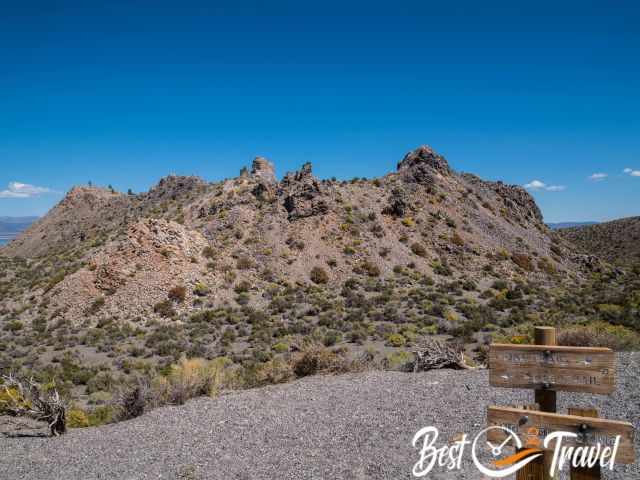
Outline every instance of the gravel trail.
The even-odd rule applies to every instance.
[[[486,371],[458,371],[445,370],[416,374],[385,372],[313,377],[289,384],[233,393],[216,399],[196,399],[183,406],[158,409],[132,421],[96,428],[76,430],[60,438],[0,438],[0,479],[17,479],[244,479],[409,479],[418,453],[411,445],[412,436],[422,427],[432,425],[440,429],[442,439],[451,439],[460,431],[473,435],[485,426],[486,407],[490,404],[503,405],[531,403],[533,395],[530,391],[491,388]],[[604,418],[628,420],[637,427],[640,423],[640,353],[619,355],[617,392],[609,397],[559,393],[559,408],[562,413],[569,406],[596,406]],[[466,455],[462,472],[448,473],[435,469],[427,479],[482,479]],[[604,479],[640,479],[640,466],[617,466],[613,473],[607,472]],[[636,452],[640,438],[636,435]]]

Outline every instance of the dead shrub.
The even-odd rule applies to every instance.
[[[534,267],[531,259],[528,255],[520,253],[514,253],[511,257],[512,261],[519,267],[526,271],[533,271]]]
[[[186,287],[182,286],[174,286],[168,293],[168,298],[173,301],[179,303],[183,303],[186,298]]]
[[[316,266],[311,269],[310,276],[311,281],[317,284],[325,284],[329,282],[329,277],[326,271],[320,267]]]

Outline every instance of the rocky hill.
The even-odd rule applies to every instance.
[[[559,234],[568,241],[575,245],[583,253],[595,255],[611,263],[622,266],[640,264],[640,217],[629,217],[599,224],[586,226],[560,229]]]
[[[372,351],[390,363],[405,361],[408,348],[430,335],[450,336],[480,346],[491,335],[527,331],[527,324],[553,320],[576,294],[569,289],[580,286],[594,271],[604,272],[604,267],[596,257],[574,253],[571,245],[548,229],[534,200],[524,189],[454,171],[443,157],[425,145],[403,156],[395,171],[381,178],[343,181],[316,178],[309,163],[277,180],[273,163],[259,157],[237,177],[212,184],[196,177],[165,177],[147,193],[129,195],[94,187],[75,187],[51,211],[0,251],[0,368],[46,368],[82,389],[96,373],[113,370],[124,375],[177,360],[181,354],[210,358],[225,356],[242,365],[262,364],[296,350],[302,343],[310,341],[355,352]],[[579,317],[580,308],[573,306],[570,318]],[[101,388],[87,385],[87,394]]]
[[[196,177],[167,177],[146,194],[132,196],[98,188],[74,187],[56,207],[6,248],[5,254],[44,263],[61,256],[81,262],[78,269],[47,290],[49,309],[72,322],[84,321],[90,304],[104,301],[96,316],[116,316],[126,321],[138,316],[154,316],[153,306],[166,299],[172,287],[184,287],[184,296],[171,307],[180,313],[194,309],[194,302],[233,305],[240,289],[244,304],[265,304],[265,292],[275,283],[308,283],[341,285],[350,277],[389,278],[408,266],[413,275],[449,277],[463,274],[466,280],[481,281],[489,267],[507,276],[518,275],[545,277],[551,271],[575,272],[575,266],[554,242],[532,197],[521,188],[453,172],[444,158],[426,146],[405,155],[395,173],[372,181],[361,179],[345,182],[316,179],[309,164],[277,181],[272,163],[259,157],[237,178],[211,185]]]

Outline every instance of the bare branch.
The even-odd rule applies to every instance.
[[[413,372],[425,371],[435,369],[451,368],[452,369],[472,369],[477,368],[468,364],[464,355],[464,348],[460,345],[452,345],[434,340],[427,340],[412,351],[415,355],[415,360],[413,363]]]
[[[55,436],[66,433],[66,413],[68,405],[60,396],[56,388],[46,389],[32,378],[23,378],[10,374],[1,376],[3,382],[1,386],[10,400],[2,402],[5,410],[9,415],[17,417],[27,417],[37,421],[48,423],[51,434]]]

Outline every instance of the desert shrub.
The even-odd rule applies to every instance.
[[[538,269],[550,275],[556,273],[556,268],[554,264],[550,259],[545,257],[539,260],[538,261]]]
[[[335,331],[330,331],[324,336],[323,340],[323,344],[327,347],[333,346],[334,345],[338,343],[342,340],[342,336],[339,332]]]
[[[348,340],[353,343],[361,344],[365,342],[368,338],[368,334],[366,330],[365,330],[361,328],[354,330],[350,332],[348,336]]]
[[[392,333],[394,334],[390,334],[387,338],[387,343],[389,346],[396,347],[401,347],[405,345],[406,343],[406,339],[403,335],[396,333]]]
[[[76,408],[75,409],[71,409],[67,412],[66,417],[67,423],[67,427],[72,428],[85,428],[90,426],[89,418],[86,412],[80,409]]]
[[[95,392],[99,392],[102,391],[107,392],[112,390],[115,386],[116,382],[111,373],[107,371],[100,372],[95,375],[86,382],[86,393],[90,395]]]
[[[158,314],[163,317],[173,317],[176,313],[170,300],[165,300],[154,305],[154,312]]]
[[[365,275],[365,274],[371,277],[376,277],[380,275],[380,268],[375,264],[368,260],[364,260],[354,267],[354,272],[360,274]]]
[[[93,409],[88,413],[89,426],[97,426],[104,425],[110,423],[114,420],[114,410],[113,406],[109,405],[103,405],[105,406],[100,406]]]
[[[602,319],[609,321],[614,321],[619,320],[622,316],[624,312],[624,308],[622,306],[614,304],[599,304],[595,306],[598,313],[599,313]]]
[[[165,405],[179,405],[194,397],[208,395],[216,395],[220,390],[233,383],[234,377],[233,371],[229,367],[231,362],[223,356],[210,361],[204,360],[199,358],[187,359],[183,357],[178,363],[170,366],[163,375],[159,375],[153,378],[143,377],[136,378],[134,382],[120,392],[115,403],[116,408],[112,416],[119,420],[124,420],[137,417],[150,409]]]
[[[19,406],[23,407],[27,407],[28,403],[24,399],[16,388],[5,388],[0,384],[0,415],[8,414],[11,409]]]
[[[519,267],[526,271],[533,271],[533,264],[531,259],[528,255],[519,253],[514,253],[511,257],[512,261]]]
[[[504,280],[495,280],[491,286],[491,288],[492,288],[499,291],[503,290],[507,290],[509,287],[508,283]]]
[[[280,358],[275,358],[262,363],[249,365],[244,367],[239,374],[239,386],[243,388],[253,388],[273,384],[285,383],[294,379],[294,375],[292,367],[290,363]]]
[[[214,249],[210,246],[208,246],[203,249],[202,254],[205,258],[213,259],[216,257],[216,253]]]
[[[326,271],[322,267],[316,266],[311,269],[310,276],[311,281],[317,284],[325,284],[329,281],[329,277]]]
[[[459,232],[454,232],[451,238],[451,243],[458,246],[464,246],[465,243],[461,236],[457,233]]]
[[[207,285],[201,282],[198,282],[195,286],[193,291],[194,295],[201,297],[208,295],[209,291],[210,291]]]
[[[182,404],[192,398],[199,396],[209,396],[216,395],[228,383],[230,376],[230,372],[227,367],[232,363],[225,357],[220,357],[211,361],[198,358],[189,359],[183,358],[176,364],[172,365],[167,375],[156,380],[156,390],[160,395],[160,401],[167,402],[164,404]]]
[[[361,370],[362,366],[361,362],[349,360],[344,353],[339,353],[321,346],[312,346],[307,348],[294,358],[293,363],[293,371],[297,377],[301,377],[323,373],[345,373],[351,371]]]
[[[14,320],[7,322],[3,329],[3,330],[8,331],[14,333],[23,329],[24,325],[21,321],[17,320]]]
[[[411,245],[411,250],[414,254],[419,256],[424,258],[427,254],[426,248],[421,244],[416,242]]]
[[[169,300],[171,300],[175,302],[180,303],[184,301],[186,297],[186,288],[183,286],[175,286],[169,290],[168,295]]]
[[[626,327],[619,325],[612,325],[606,322],[601,321],[597,321],[584,325],[576,325],[558,330],[558,344],[568,346],[606,347],[616,350],[636,350],[640,349],[640,334]]]
[[[288,351],[289,349],[289,345],[283,342],[278,342],[272,346],[272,349],[277,353],[284,353]]]
[[[99,312],[99,311],[105,304],[105,299],[102,297],[97,297],[88,308],[86,312],[89,315],[94,315]]]
[[[243,256],[237,259],[237,268],[241,270],[247,270],[253,267],[253,263],[251,259],[247,256]]]
[[[387,355],[384,360],[384,367],[389,370],[405,370],[407,365],[408,364],[413,361],[413,355],[409,352],[402,350],[403,351],[392,352]]]
[[[451,269],[447,263],[443,262],[435,262],[431,265],[434,271],[437,275],[446,276],[451,276],[453,273]]]
[[[250,282],[246,280],[241,280],[243,281],[238,282],[234,288],[234,291],[239,294],[245,293],[249,291],[251,288],[251,284]]]
[[[405,217],[401,222],[404,226],[408,227],[412,227],[415,226],[415,221],[410,217]]]

